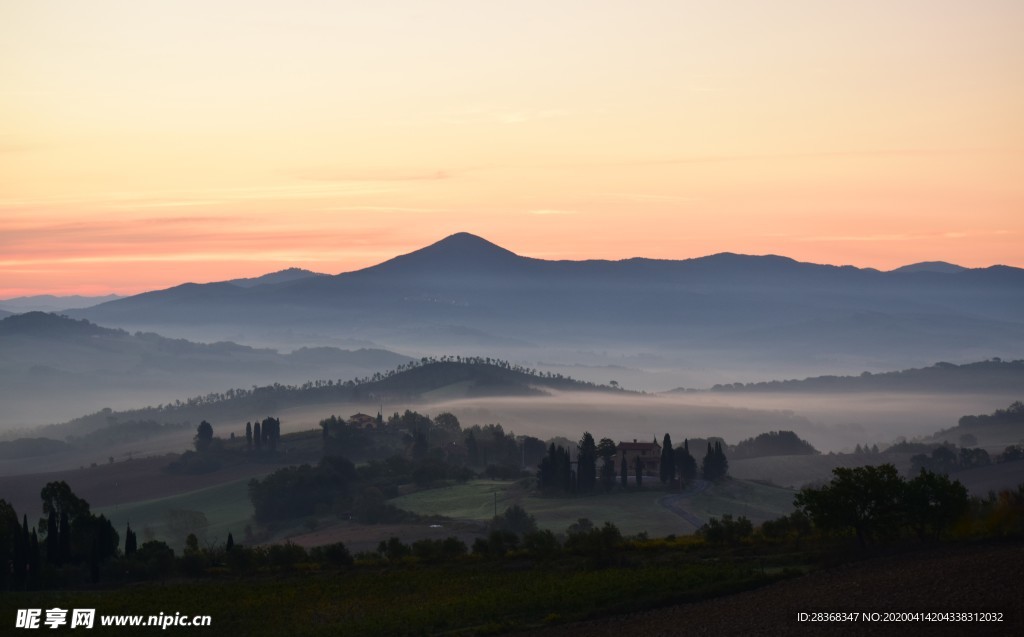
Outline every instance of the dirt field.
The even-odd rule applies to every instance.
[[[521,633],[519,637],[555,637],[575,635],[619,637],[628,633],[649,636],[689,635],[742,636],[809,635],[1003,635],[1024,634],[1024,600],[1020,576],[1024,566],[1024,542],[1011,544],[959,547],[948,547],[893,557],[878,558],[818,572],[753,591],[697,603]],[[898,612],[914,611],[1003,612],[1003,623],[871,622],[817,623],[797,622],[797,612]]]

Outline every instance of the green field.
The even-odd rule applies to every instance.
[[[209,524],[202,532],[196,532],[202,543],[206,541],[223,545],[230,531],[239,543],[244,538],[244,529],[249,524],[253,514],[253,507],[248,495],[248,478],[199,490],[160,499],[94,509],[95,513],[105,515],[112,521],[123,542],[126,525],[130,522],[141,543],[149,539],[163,540],[178,552],[184,545],[185,537],[177,537],[168,526],[168,512],[174,510],[198,511],[204,514]]]
[[[516,483],[504,481],[474,481],[466,484],[417,492],[390,500],[396,507],[422,514],[441,515],[454,518],[485,521],[491,519],[496,510],[500,513],[513,504],[517,504],[536,517],[540,527],[562,532],[581,517],[599,524],[609,520],[629,535],[646,532],[652,537],[691,533],[695,530],[693,525],[658,503],[668,493],[660,488],[623,491],[617,489],[611,493],[582,496],[542,496],[529,492]],[[787,514],[792,510],[793,491],[744,481],[733,480],[711,487],[703,493],[695,494],[684,502],[683,508],[702,520],[729,513],[735,516],[743,515],[757,522]]]
[[[694,495],[687,501],[686,509],[694,515],[704,520],[729,514],[735,517],[745,516],[756,524],[790,514],[794,510],[793,501],[796,494],[794,490],[741,480],[729,480],[712,486],[705,491]]]

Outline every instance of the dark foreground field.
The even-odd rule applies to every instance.
[[[6,593],[0,597],[0,625],[4,634],[14,626],[17,609],[95,608],[98,615],[129,614],[210,615],[213,625],[202,628],[169,627],[168,634],[237,635],[576,635],[680,635],[896,634],[919,635],[972,634],[1024,634],[1024,602],[1019,576],[1024,568],[1024,543],[943,546],[896,556],[875,557],[780,580],[779,563],[800,559],[796,553],[759,557],[747,553],[717,552],[660,542],[605,560],[568,556],[551,560],[514,558],[495,560],[468,558],[448,563],[390,562],[324,570],[306,562],[241,576],[212,572],[199,579],[176,579],[95,590]],[[941,611],[1002,613],[1002,623],[892,623],[798,624],[797,612]],[[145,634],[156,629],[97,627],[96,634]]]
[[[749,636],[758,635],[1024,635],[1024,543],[1009,544],[943,548],[909,554],[864,560],[820,571],[753,590],[700,602],[593,620],[514,634],[524,637],[550,637],[579,634],[594,637],[681,635]],[[986,611],[1002,613],[1003,622],[975,622],[967,623],[856,621],[822,623],[797,622],[797,613],[818,611],[882,612],[906,611],[967,612]]]

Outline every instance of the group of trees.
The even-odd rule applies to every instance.
[[[280,439],[280,420],[274,417],[267,417],[261,422],[258,420],[253,423],[247,421],[245,433],[247,448],[259,451],[265,448],[272,452],[276,450],[277,445]]]
[[[963,469],[991,465],[991,459],[987,451],[982,448],[957,448],[951,445],[939,445],[932,450],[930,454],[915,454],[911,459],[913,472],[924,470],[946,475]]]
[[[604,438],[596,443],[591,433],[585,432],[576,446],[576,460],[572,459],[571,450],[561,445],[549,444],[547,453],[540,463],[537,475],[539,487],[543,490],[586,493],[593,492],[599,486],[605,491],[609,491],[614,487],[617,474],[622,487],[628,487],[630,473],[634,474],[635,484],[642,487],[645,467],[643,459],[638,455],[631,464],[612,439]],[[673,447],[671,436],[666,433],[663,440],[659,465],[659,479],[664,484],[672,484],[678,479],[681,483],[693,482],[699,472],[696,460],[690,452],[688,438],[678,447]],[[728,463],[720,441],[708,442],[708,450],[701,467],[702,476],[708,480],[720,480],[728,474]]]
[[[93,514],[88,503],[74,494],[65,481],[47,483],[41,491],[43,516],[36,525],[29,525],[27,514],[23,514],[20,522],[12,506],[0,498],[0,588],[40,588],[48,586],[58,579],[63,571],[86,569],[92,581],[98,580],[100,564],[118,554],[119,536],[106,516]]]
[[[726,476],[728,472],[728,461],[723,450],[722,445],[719,441],[715,441],[713,446],[709,441],[707,451],[702,463],[701,470],[704,480],[715,481],[720,480]]]
[[[743,440],[734,447],[731,452],[735,459],[751,458],[769,456],[792,455],[814,455],[819,453],[810,443],[799,438],[795,432],[782,430],[759,434],[753,438]]]
[[[986,426],[999,425],[1019,425],[1024,424],[1024,402],[1016,401],[1010,405],[1005,409],[997,409],[992,414],[972,415],[966,415],[961,417],[958,422],[959,427],[970,429]],[[1024,361],[1015,361],[1016,365],[1024,364]]]
[[[908,534],[923,540],[934,539],[949,531],[953,525],[967,510],[969,502],[966,488],[958,481],[951,481],[947,476],[923,470],[911,480],[904,479],[892,464],[834,469],[832,482],[819,488],[803,488],[795,499],[795,505],[812,520],[817,528],[826,531],[852,531],[862,547],[869,544],[895,539]]]

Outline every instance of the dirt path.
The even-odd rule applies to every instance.
[[[679,516],[692,525],[697,529],[704,525],[704,521],[686,510],[685,505],[689,504],[693,496],[707,490],[711,485],[710,481],[701,480],[697,480],[682,493],[663,496],[658,501],[659,504]]]

